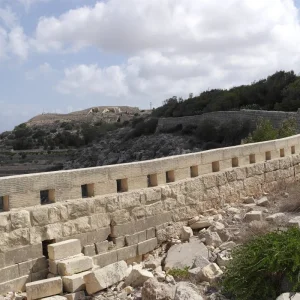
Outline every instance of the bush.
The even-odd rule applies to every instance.
[[[299,279],[300,269],[300,229],[292,227],[284,231],[279,231],[268,233],[264,235],[256,237],[244,244],[237,247],[233,250],[232,259],[225,270],[222,282],[224,292],[229,296],[237,300],[251,300],[256,299],[265,300],[274,299],[282,293],[281,287],[283,282],[287,280],[291,285],[291,291],[300,291],[300,283]]]
[[[298,134],[297,133],[297,124],[295,119],[293,118],[289,118],[291,119],[284,120],[281,125],[278,131],[278,138],[283,138]]]
[[[176,279],[180,280],[184,280],[189,278],[189,271],[188,273],[189,267],[187,266],[182,269],[176,268],[168,270],[167,274],[172,276]]]

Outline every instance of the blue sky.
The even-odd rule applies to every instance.
[[[299,74],[300,58],[300,35],[299,12],[300,0],[208,0],[108,0],[104,1],[88,0],[0,0],[0,132],[9,129],[37,114],[44,112],[67,112],[94,106],[107,105],[130,105],[148,109],[150,101],[155,106],[161,105],[163,100],[174,95],[187,97],[190,92],[197,94],[206,89],[218,87],[224,88],[251,82],[279,70],[294,70]]]

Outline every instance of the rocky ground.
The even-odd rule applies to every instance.
[[[232,300],[228,296],[223,295],[219,284],[227,265],[231,258],[232,249],[243,243],[255,235],[262,234],[275,229],[295,225],[300,227],[300,211],[299,186],[294,186],[288,190],[282,190],[276,194],[266,194],[257,200],[252,197],[244,198],[241,204],[227,205],[219,209],[211,209],[183,223],[170,223],[159,231],[158,242],[168,240],[168,243],[160,243],[160,247],[151,253],[143,257],[143,261],[128,263],[128,269],[124,261],[126,273],[122,281],[116,280],[115,284],[91,296],[87,296],[83,291],[77,293],[77,299],[102,300],[196,300]],[[23,294],[8,293],[4,300],[16,299],[20,300],[24,298]],[[290,294],[286,293],[276,300],[288,300]],[[300,299],[300,294],[296,294],[294,300]],[[55,300],[60,300],[59,296],[55,296]]]

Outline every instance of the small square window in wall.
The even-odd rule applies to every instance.
[[[266,161],[271,160],[271,151],[267,151],[266,153],[265,151],[265,159]]]
[[[9,196],[0,196],[0,212],[9,211]]]
[[[190,169],[190,175],[193,179],[193,177],[197,177],[199,175],[198,170],[198,166],[191,166]]]
[[[50,204],[55,202],[55,191],[54,189],[50,189],[48,190],[44,190],[40,191],[40,204],[43,205]]]
[[[296,153],[295,148],[295,146],[291,146],[291,154],[295,154]]]
[[[232,158],[232,167],[235,168],[235,167],[239,167],[239,160],[236,156],[235,158]]]
[[[82,198],[94,197],[94,184],[86,184],[81,186]]]
[[[250,164],[254,164],[256,161],[255,154],[250,154],[249,157],[249,162]]]
[[[157,178],[157,174],[151,174],[147,175],[147,181],[148,187],[154,187],[158,185]]]
[[[285,157],[285,149],[283,148],[281,149],[280,150],[280,157]]]
[[[127,192],[128,190],[128,182],[127,178],[123,178],[125,179],[118,179],[117,182],[117,191],[118,193]]]
[[[167,171],[166,174],[166,181],[167,183],[174,182],[175,182],[175,171],[173,170],[169,170],[171,171]]]
[[[220,170],[220,165],[219,161],[214,161],[216,162],[212,162],[212,172],[219,172]]]

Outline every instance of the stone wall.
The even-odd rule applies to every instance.
[[[184,127],[188,125],[194,125],[204,120],[214,120],[222,123],[232,119],[243,120],[249,120],[254,127],[260,118],[269,119],[275,127],[278,127],[283,120],[290,118],[294,118],[297,122],[299,133],[300,131],[300,116],[299,112],[288,112],[274,111],[252,110],[241,110],[239,111],[220,111],[208,113],[205,113],[201,115],[189,116],[174,118],[160,118],[158,124],[158,131],[165,129],[169,129],[175,126],[180,124]]]
[[[149,252],[166,239],[166,234],[170,229],[169,222],[183,222],[207,209],[221,207],[225,203],[237,202],[244,196],[257,196],[275,189],[298,181],[300,176],[299,136],[274,141],[207,151],[200,153],[171,157],[157,160],[105,167],[0,178],[0,193],[4,211],[0,212],[0,294],[12,290],[22,290],[26,282],[45,278],[48,273],[47,244],[74,238],[81,240],[83,253],[92,257],[95,264],[101,267],[119,260],[141,259],[143,255]],[[40,190],[48,190],[48,203],[41,205]],[[82,198],[81,184],[88,184],[83,195],[87,198]],[[158,186],[148,187],[148,182]],[[166,183],[166,177],[173,182]]]

